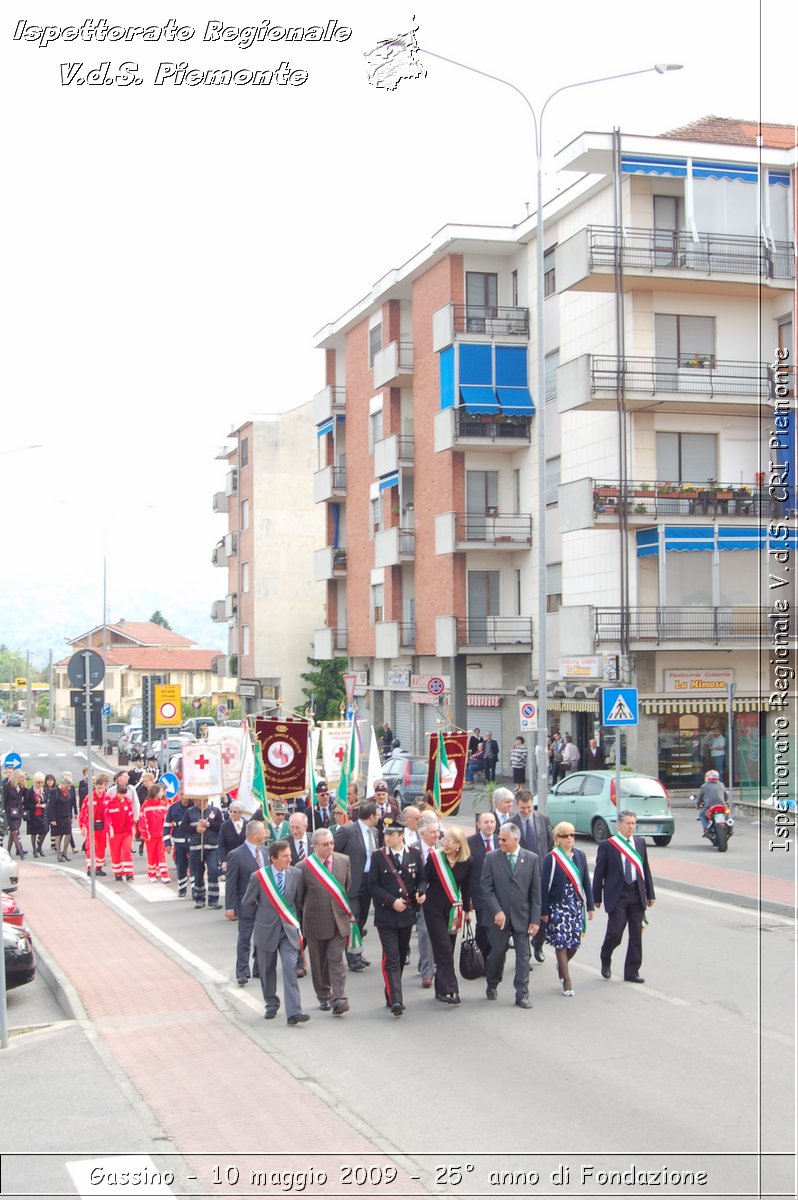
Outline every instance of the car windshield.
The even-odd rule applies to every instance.
[[[634,798],[643,798],[654,796],[665,798],[667,794],[661,783],[653,778],[639,777],[625,778],[621,776],[621,797]]]

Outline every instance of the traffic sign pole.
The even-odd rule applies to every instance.
[[[90,876],[90,892],[92,898],[96,898],[96,869],[95,846],[93,770],[91,748],[91,736],[92,732],[91,715],[91,681],[90,677],[91,657],[92,652],[87,650],[83,652],[85,664],[84,674],[85,680],[86,745],[87,751],[89,802],[88,810],[89,822]]]

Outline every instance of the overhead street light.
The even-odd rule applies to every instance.
[[[541,812],[547,812],[548,770],[547,740],[548,720],[547,694],[546,579],[547,567],[545,525],[546,499],[545,355],[543,242],[543,118],[550,101],[564,91],[649,73],[661,74],[682,69],[682,64],[659,63],[647,68],[583,80],[561,86],[547,97],[540,108],[538,116],[530,100],[522,90],[510,81],[420,47],[419,52],[464,69],[509,87],[521,97],[532,115],[535,138],[536,170],[536,320],[538,383],[538,403],[536,427],[537,442],[538,491],[537,563],[538,567],[538,613],[536,643],[538,674],[538,733],[537,762],[538,804]]]

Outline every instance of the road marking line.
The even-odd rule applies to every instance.
[[[775,922],[793,928],[795,923],[791,920],[763,910],[761,914],[757,908],[752,906],[738,905],[664,887],[658,880],[657,885],[657,895],[666,895],[670,898],[706,905],[722,909],[737,915],[746,914],[755,919],[760,917],[768,923]]]
[[[87,1200],[98,1195],[97,1187],[102,1187],[102,1197],[169,1197],[176,1194],[163,1181],[164,1171],[160,1171],[155,1162],[149,1155],[124,1155],[73,1161],[65,1164],[81,1199]],[[124,1174],[130,1182],[117,1182],[119,1176]]]

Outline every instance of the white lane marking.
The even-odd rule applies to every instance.
[[[761,915],[758,908],[739,905],[670,889],[657,882],[656,892],[658,896],[666,895],[671,899],[681,900],[690,903],[701,904],[721,909],[738,916],[747,914],[754,920],[761,919],[769,924],[776,923],[794,928],[794,921],[763,910]]]
[[[98,1187],[102,1189],[102,1197],[166,1197],[175,1195],[165,1180],[172,1178],[169,1173],[160,1170],[150,1155],[122,1155],[102,1158],[72,1161],[65,1164],[81,1200],[87,1200],[98,1195]]]
[[[256,1000],[252,994],[247,994],[247,990],[239,988],[227,987],[223,989],[227,994],[237,1002],[251,1009],[261,1015],[264,1006],[259,980],[253,980],[260,1000]]]
[[[177,895],[163,884],[159,882],[150,882],[149,880],[145,883],[135,883],[128,885],[130,890],[134,892],[145,900],[152,903],[169,902],[175,902],[179,899]]]
[[[55,757],[60,758],[68,757],[67,756],[66,752],[56,752]]]

